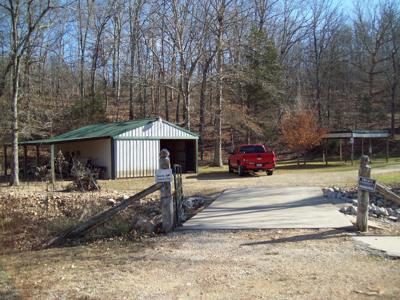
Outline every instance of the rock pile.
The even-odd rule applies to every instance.
[[[357,188],[345,189],[335,187],[323,188],[324,196],[336,202],[345,203],[345,205],[340,210],[340,212],[351,215],[357,215],[357,208],[358,200],[357,198],[358,192]],[[374,193],[370,193],[370,203],[368,209],[369,215],[370,217],[379,218],[379,217],[386,218],[390,220],[395,222],[400,219],[400,210],[399,205],[395,204],[390,201],[386,201],[383,197],[378,194]],[[395,189],[393,189],[394,192],[399,192]]]
[[[184,207],[185,212],[187,211],[188,213],[194,210],[196,210],[204,205],[205,201],[206,200],[202,197],[196,196],[192,197],[189,197],[184,199],[182,203],[183,209]]]
[[[198,209],[199,209],[205,205],[206,199],[202,197],[198,196],[194,196],[192,197],[188,197],[183,199],[182,203],[183,213],[183,217],[182,215],[183,220],[186,220],[193,216],[193,215],[197,213]]]

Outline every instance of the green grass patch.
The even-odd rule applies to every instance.
[[[18,292],[15,286],[13,281],[0,264],[0,299],[21,299],[21,297]]]
[[[296,161],[278,162],[276,170],[281,174],[285,173],[296,172],[326,172],[334,172],[347,171],[358,170],[359,166],[359,161],[355,160],[353,165],[348,160],[347,162],[341,161],[329,161],[327,165],[321,161],[317,161],[307,162],[305,166],[302,162],[299,166],[298,166]],[[400,157],[394,157],[396,158],[391,158],[387,163],[385,158],[374,158],[371,163],[372,169],[377,168],[384,168],[392,166],[400,165]]]
[[[359,169],[359,161],[355,160],[353,166],[350,161],[345,162],[336,160],[337,161],[329,161],[327,165],[321,161],[311,161],[306,163],[305,166],[302,161],[298,167],[297,161],[292,161],[278,162],[276,169],[276,174],[297,173],[322,172],[334,172],[351,171],[355,171]],[[400,166],[400,157],[390,158],[387,163],[385,158],[378,158],[373,159],[371,163],[372,169],[379,168],[384,168],[394,166]],[[228,171],[228,166],[224,165],[223,167],[205,166],[199,166],[199,174],[204,175],[210,174],[227,173]]]
[[[199,169],[199,174],[203,174],[218,173],[223,173],[228,172],[228,167],[229,166],[225,165],[223,167],[205,166],[200,166]]]
[[[375,179],[380,183],[385,184],[400,184],[400,172],[389,172],[391,173],[373,175],[371,176]]]

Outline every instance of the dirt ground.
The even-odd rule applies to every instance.
[[[167,236],[154,237],[143,241],[126,241],[113,240],[82,246],[16,254],[0,258],[3,269],[3,277],[8,279],[3,285],[0,298],[22,297],[28,299],[288,299],[389,299],[399,299],[400,260],[393,260],[377,253],[370,252],[352,240],[350,232],[334,230],[271,230],[264,231],[208,232],[174,233]]]
[[[400,292],[400,260],[391,259],[380,253],[370,251],[350,237],[355,234],[350,228],[344,231],[328,229],[314,230],[291,230],[183,232],[141,238],[127,234],[121,237],[96,239],[82,245],[32,252],[29,247],[38,240],[38,236],[51,233],[45,220],[51,219],[58,222],[51,230],[61,229],[71,210],[75,219],[82,217],[83,204],[100,198],[103,204],[110,197],[117,198],[125,194],[130,195],[153,183],[153,178],[135,180],[101,181],[103,191],[89,194],[54,192],[45,192],[45,185],[35,184],[24,185],[16,190],[1,185],[0,194],[9,201],[2,201],[0,227],[0,292],[0,299],[238,299],[344,299],[361,299],[370,298],[397,299]],[[226,173],[185,175],[184,190],[186,195],[207,194],[238,186],[343,186],[355,184],[356,171],[337,172],[309,172],[305,174],[297,172],[278,172],[272,176],[254,175],[243,177]],[[399,227],[380,224],[381,229],[371,229],[370,233],[398,235]],[[399,165],[373,170],[374,174],[400,171]],[[11,206],[20,218],[7,214]],[[36,196],[39,208],[35,211],[32,201]],[[48,208],[43,208],[50,204],[50,219]],[[81,197],[82,201],[72,200]],[[64,187],[60,182],[58,189]]]

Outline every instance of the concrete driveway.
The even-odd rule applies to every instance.
[[[269,188],[268,188],[256,187],[250,188],[237,188],[227,190],[208,207],[185,223],[182,229],[208,230],[221,229],[249,229],[284,228],[338,228],[352,225],[350,221],[333,205],[322,195],[320,188],[314,187]]]

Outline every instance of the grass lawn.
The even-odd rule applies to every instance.
[[[345,162],[343,161],[334,161],[328,162],[328,165],[320,161],[315,161],[307,162],[305,166],[302,162],[298,167],[297,161],[278,162],[276,169],[276,174],[282,174],[296,172],[300,173],[317,172],[334,172],[347,171],[358,170],[359,166],[359,162],[357,159],[352,166],[350,161]],[[371,164],[372,169],[377,168],[383,168],[393,166],[400,165],[400,157],[389,158],[389,162],[386,162],[386,158],[374,158]],[[199,166],[199,174],[208,174],[223,173],[228,172],[228,166],[224,165],[223,167],[203,166]]]
[[[380,183],[385,184],[400,184],[400,172],[389,172],[391,173],[379,174],[372,176],[375,179]]]
[[[276,169],[280,174],[290,172],[316,172],[314,171],[323,172],[334,172],[347,171],[358,170],[359,166],[359,161],[355,160],[353,166],[350,161],[345,162],[343,161],[329,161],[327,165],[320,161],[316,161],[309,162],[305,165],[301,163],[299,167],[296,161],[282,162],[278,162]],[[387,163],[385,158],[374,158],[371,163],[372,169],[377,168],[384,168],[392,166],[400,165],[400,157],[392,157]]]
[[[274,175],[288,175],[288,178],[275,177],[265,176],[265,173],[260,172],[256,177],[252,176],[238,177],[237,174],[229,174],[227,164],[222,167],[204,166],[200,166],[198,174],[185,174],[184,177],[187,187],[188,180],[197,187],[193,191],[204,190],[211,192],[219,191],[226,183],[239,185],[252,185],[256,184],[256,178],[264,181],[268,184],[274,182],[280,185],[297,185],[310,177],[310,184],[317,184],[317,180],[311,180],[311,177],[319,179],[324,177],[328,178],[332,178],[332,184],[352,184],[355,179],[351,177],[346,181],[342,175],[347,171],[356,171],[359,167],[358,161],[355,161],[353,166],[350,162],[331,161],[326,165],[320,161],[309,162],[305,165],[301,164],[298,167],[296,161],[278,162]],[[400,174],[396,167],[400,167],[400,157],[392,157],[388,162],[383,158],[374,158],[371,164],[373,177],[385,184],[400,183]],[[135,178],[112,180],[99,180],[99,184],[104,191],[113,190],[123,192],[130,195],[154,184],[154,177],[146,177],[144,178]],[[23,182],[18,189],[42,191],[46,191],[46,184],[39,182]],[[58,181],[56,185],[56,190],[61,190],[71,183],[67,181]],[[10,189],[8,182],[1,182],[0,189]],[[379,169],[386,169],[385,174],[375,174],[374,170]],[[293,177],[292,182],[287,181]],[[323,185],[325,181],[318,184]],[[307,176],[300,176],[307,173]],[[296,181],[294,178],[300,178]],[[215,185],[219,186],[217,189]]]

